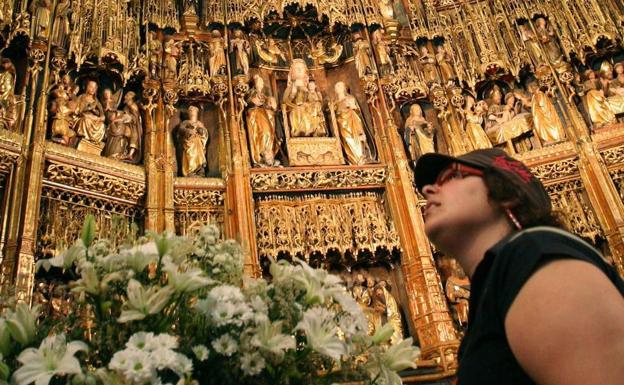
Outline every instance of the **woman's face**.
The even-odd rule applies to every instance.
[[[423,187],[423,194],[427,201],[424,213],[425,231],[430,240],[442,251],[446,250],[465,234],[474,234],[475,229],[487,226],[498,221],[503,214],[501,210],[492,205],[488,197],[488,190],[481,176],[466,175],[462,176],[455,171],[443,184],[436,183]],[[441,176],[446,172],[442,171]]]

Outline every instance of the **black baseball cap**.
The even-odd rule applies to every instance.
[[[512,183],[524,192],[530,201],[542,210],[551,211],[552,207],[550,198],[540,180],[534,176],[526,165],[508,155],[504,150],[497,148],[476,150],[457,157],[434,153],[426,153],[418,159],[414,168],[417,189],[422,192],[423,186],[435,183],[439,174],[453,163],[460,163],[478,169],[483,170],[484,174],[495,173]]]

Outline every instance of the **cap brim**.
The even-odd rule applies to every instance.
[[[440,172],[442,171],[451,164],[455,162],[462,162],[456,158],[446,155],[435,153],[428,153],[421,156],[416,163],[414,170],[417,189],[422,192],[422,188],[426,185],[433,184],[436,180]]]

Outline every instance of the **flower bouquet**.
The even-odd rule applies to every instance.
[[[356,380],[371,384],[393,385],[402,383],[397,371],[414,366],[419,353],[409,338],[391,346],[387,342],[394,331],[390,325],[383,326],[374,336],[367,336],[367,321],[360,308],[347,292],[338,277],[299,261],[292,265],[285,261],[273,262],[270,267],[271,280],[243,278],[243,256],[240,246],[233,240],[221,241],[217,226],[207,226],[190,238],[154,234],[121,242],[95,238],[94,218],[88,218],[79,239],[67,250],[53,258],[38,261],[37,268],[63,270],[73,294],[72,310],[59,317],[40,317],[38,306],[30,308],[23,303],[5,310],[0,320],[0,384],[30,385],[67,384],[145,385],[149,384],[210,385],[329,384]]]

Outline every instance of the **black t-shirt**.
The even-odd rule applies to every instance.
[[[458,385],[497,385],[534,384],[518,363],[512,352],[506,337],[504,323],[507,312],[521,288],[536,270],[547,262],[557,259],[574,259],[588,262],[598,267],[618,289],[624,297],[624,283],[617,273],[592,246],[581,239],[564,231],[550,227],[535,227],[510,235],[488,250],[472,276],[468,328],[459,349]]]

